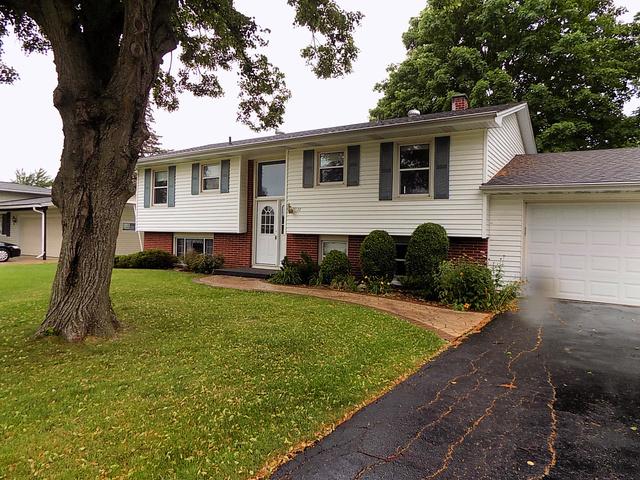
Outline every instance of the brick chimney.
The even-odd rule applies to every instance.
[[[457,94],[452,97],[451,102],[451,111],[465,110],[469,108],[469,103],[468,98],[466,94]]]

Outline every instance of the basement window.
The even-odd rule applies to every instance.
[[[212,255],[213,253],[213,238],[199,238],[177,237],[176,240],[176,256],[183,258],[187,254],[192,253]]]

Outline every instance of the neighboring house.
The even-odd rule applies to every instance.
[[[537,154],[528,108],[525,103],[469,109],[464,95],[453,99],[452,111],[256,138],[198,147],[141,159],[138,164],[137,229],[145,233],[144,248],[160,248],[180,256],[190,250],[223,254],[226,267],[277,268],[285,255],[296,260],[303,251],[319,262],[330,249],[344,250],[357,272],[360,242],[373,229],[384,229],[396,238],[399,270],[401,274],[407,242],[416,225],[427,222],[439,223],[449,232],[451,257],[466,255],[481,261],[501,262],[507,279],[528,278],[529,273],[551,279],[553,296],[640,304],[640,269],[637,236],[640,229],[640,178],[635,177],[623,185],[602,174],[603,188],[581,184],[588,168],[607,173],[608,160],[598,161],[598,152],[570,154],[574,158],[585,158],[589,164],[554,180],[554,168],[544,162],[544,185],[535,185],[538,159],[563,157]],[[626,277],[604,292],[591,280],[592,262],[601,262],[589,240],[599,223],[594,213],[607,210],[620,220],[610,226],[624,245],[614,256]],[[577,284],[562,250],[567,227],[581,215],[591,216],[579,225],[584,242],[573,239],[572,253],[584,258],[583,283]],[[553,236],[548,267],[538,269],[537,249],[547,248],[530,240]],[[631,150],[619,163],[619,175],[624,178],[631,162],[638,168],[637,151]],[[507,173],[529,165],[529,174],[520,179]],[[555,216],[553,233],[544,219]],[[507,187],[495,182],[516,179]]]
[[[46,188],[28,186],[7,182],[0,182],[0,241],[5,241],[17,244],[21,247],[22,255],[35,256],[58,257],[61,248],[62,238],[61,216],[57,208],[52,203],[50,190]],[[126,206],[122,216],[116,251],[117,255],[141,251],[143,243],[143,234],[135,232],[135,202],[133,198]]]

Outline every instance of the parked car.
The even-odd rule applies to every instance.
[[[20,248],[16,245],[11,243],[5,242],[0,242],[0,263],[8,261],[11,258],[20,256],[21,252]]]

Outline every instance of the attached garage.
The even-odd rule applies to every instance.
[[[528,204],[526,210],[525,253],[524,277],[531,288],[538,288],[554,297],[569,299],[633,305],[640,305],[640,202],[623,203],[551,204]]]
[[[556,298],[640,306],[640,148],[579,152],[571,152],[517,156],[481,188],[488,195],[489,213],[489,262],[501,265],[507,278],[525,280],[527,293],[540,293]]]

